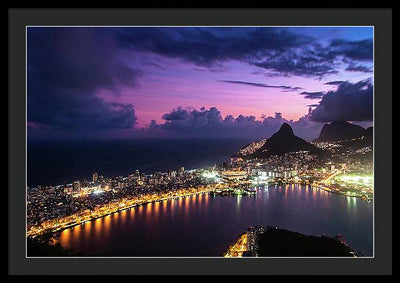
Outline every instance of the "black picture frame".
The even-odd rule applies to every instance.
[[[111,275],[170,275],[174,274],[189,275],[301,275],[310,274],[319,275],[336,274],[359,275],[387,275],[392,273],[392,206],[393,202],[392,177],[392,9],[350,9],[342,8],[300,9],[279,9],[275,8],[261,9],[142,9],[119,9],[103,8],[99,9],[25,8],[9,8],[8,13],[8,37],[9,41],[8,58],[8,189],[8,272],[12,275],[61,275],[66,274]],[[374,26],[374,41],[375,111],[374,115],[375,131],[374,149],[375,205],[375,249],[374,258],[340,259],[329,258],[325,259],[267,258],[228,259],[224,258],[148,258],[59,258],[55,259],[41,258],[25,258],[25,205],[26,153],[26,95],[25,29],[27,25],[281,25]]]

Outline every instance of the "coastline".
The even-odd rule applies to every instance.
[[[200,191],[187,193],[176,196],[177,195],[156,199],[146,200],[142,201],[132,200],[136,203],[121,206],[121,204],[119,204],[113,209],[108,208],[106,213],[103,213],[99,215],[95,214],[90,216],[86,215],[86,216],[71,215],[64,218],[67,223],[60,224],[53,224],[53,227],[45,227],[52,225],[45,222],[38,226],[33,226],[28,229],[27,233],[27,237],[35,237],[39,235],[50,233],[55,233],[75,226],[84,224],[84,223],[116,213],[122,211],[150,203],[158,202],[166,200],[177,199],[199,194],[210,193],[221,186],[216,185],[215,187],[210,188],[206,188]],[[74,220],[73,221],[68,219],[72,217],[80,217]],[[56,220],[56,223],[64,220]],[[97,209],[104,209],[104,207]],[[84,219],[78,219],[82,217]],[[50,222],[55,222],[53,221],[47,221]],[[109,203],[106,207],[110,205]]]
[[[144,205],[150,203],[158,202],[166,200],[177,199],[205,193],[223,196],[233,194],[230,190],[232,190],[229,185],[214,184],[214,186],[197,192],[191,192],[183,194],[160,198],[140,201],[134,200],[121,200],[117,203],[124,202],[133,202],[135,203],[121,206],[121,204],[114,208],[109,208],[110,203],[97,209],[102,209],[107,208],[106,212],[99,215],[95,212],[90,217],[86,216],[71,215],[64,218],[65,219],[73,217],[78,217],[84,219],[66,220],[67,223],[59,225],[52,224],[54,227],[45,227],[51,225],[45,222],[40,225],[30,227],[27,231],[27,237],[33,237],[44,234],[51,233],[56,233],[61,231],[78,225],[82,225],[87,222],[115,213]],[[359,196],[350,196],[324,188],[323,186],[317,186],[310,184],[310,187],[325,191],[329,193],[345,197],[354,197],[366,201],[372,201],[369,199],[365,199]],[[278,184],[280,182],[273,182],[272,184],[268,183],[266,187],[276,187],[277,185],[290,184],[299,184],[295,182],[289,182]],[[46,221],[50,223],[55,221]],[[306,184],[299,183],[302,185],[308,185]],[[61,218],[59,221],[64,222]]]

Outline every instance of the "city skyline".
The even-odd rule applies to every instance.
[[[290,123],[296,134],[308,140],[316,138],[324,123],[339,120],[353,121],[365,127],[372,126],[373,106],[373,27],[145,27],[27,27],[27,80],[28,139],[104,138],[171,137],[234,137],[246,134],[255,138],[268,137],[285,122]]]

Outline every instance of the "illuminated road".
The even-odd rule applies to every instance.
[[[224,257],[242,257],[243,253],[247,251],[247,235],[246,233],[242,235],[241,236],[235,244],[229,247]]]
[[[330,180],[339,174],[342,173],[343,168],[342,166],[342,169],[337,169],[334,173],[330,175],[325,179],[322,181],[325,182]]]
[[[225,189],[226,185],[220,184],[215,184],[213,185],[209,185],[205,187],[201,187],[185,189],[180,189],[176,191],[165,193],[161,195],[156,195],[152,194],[139,197],[133,197],[124,199],[116,200],[113,202],[105,204],[92,210],[88,209],[60,219],[54,219],[46,221],[37,226],[28,227],[27,236],[35,236],[49,232],[54,232],[80,224],[84,223],[88,221],[108,215],[112,213],[128,209],[135,206],[142,205],[147,203],[185,197],[197,194],[208,193],[217,189]]]

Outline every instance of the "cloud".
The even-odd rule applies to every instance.
[[[373,71],[373,69],[369,67],[361,65],[351,64],[344,70],[351,72],[355,72],[372,73]]]
[[[295,87],[280,85],[269,85],[261,83],[248,82],[244,81],[228,80],[218,80],[221,82],[236,84],[239,84],[252,86],[257,87],[270,88],[281,89],[285,91],[297,91],[303,88],[299,87]]]
[[[222,117],[221,112],[215,107],[197,109],[178,107],[163,115],[165,122],[158,124],[153,120],[149,126],[145,131],[149,134],[157,135],[181,137],[185,136],[196,137],[253,137],[255,140],[263,138],[269,137],[278,130],[283,123],[289,123],[293,128],[296,134],[301,137],[306,139],[311,140],[317,137],[323,124],[311,121],[308,114],[296,121],[284,119],[281,113],[275,113],[275,116],[264,116],[258,121],[255,116],[239,115],[236,117],[229,115]]]
[[[360,61],[372,61],[373,53],[373,43],[372,39],[356,41],[350,41],[339,39],[335,39],[323,45],[317,41],[317,39],[307,35],[294,33],[286,29],[277,27],[259,28],[203,28],[199,27],[163,28],[113,28],[119,47],[141,52],[150,52],[173,58],[177,58],[191,62],[198,66],[207,67],[199,69],[212,71],[221,70],[221,63],[232,60],[244,62],[267,70],[269,76],[283,75],[287,76],[292,75],[310,77],[321,77],[338,73],[339,63],[343,61],[352,63]]]
[[[358,41],[349,41],[340,39],[336,39],[331,42],[330,47],[332,50],[331,52],[337,56],[341,55],[347,58],[352,60],[371,61],[373,60],[373,40],[369,39]]]
[[[304,95],[305,98],[312,99],[318,99],[324,96],[325,93],[323,92],[302,92],[299,94]]]
[[[324,83],[326,85],[339,85],[344,82],[346,81],[332,81]]]
[[[163,66],[159,64],[152,62],[148,62],[147,64],[151,66],[153,66],[163,70],[165,70],[167,69]]]
[[[125,129],[132,128],[136,123],[136,117],[133,105],[113,102],[107,102],[87,90],[81,90],[61,88],[44,84],[36,84],[29,87],[28,106],[28,121],[44,125],[53,129],[70,131],[79,130],[94,130]]]
[[[279,56],[271,56],[265,59],[261,62],[254,62],[254,65],[268,70],[274,72],[269,75],[277,76],[282,75],[292,75],[306,77],[311,77],[315,76],[320,78],[329,75],[339,73],[335,68],[335,64],[331,58],[327,58],[311,55],[304,51],[299,51],[298,53],[294,52],[289,52],[282,54]]]
[[[272,54],[266,57],[261,61],[254,61],[253,64],[259,67],[264,68],[272,72],[270,75],[291,75],[307,77],[317,77],[321,78],[328,75],[337,74],[341,63],[344,62],[349,62],[352,64],[359,61],[372,61],[373,57],[373,44],[372,40],[353,41],[336,40],[332,40],[326,47],[317,42],[311,40],[310,44],[288,50],[279,54]]]
[[[269,53],[284,52],[287,48],[298,47],[309,42],[311,38],[307,36],[300,36],[280,28],[248,28],[222,29],[190,28],[183,27],[179,28],[122,28],[114,29],[118,43],[121,48],[126,48],[137,51],[151,52],[163,55],[168,57],[179,58],[189,61],[201,66],[208,66],[229,60],[247,61],[251,58],[260,58]]]
[[[318,122],[343,121],[372,121],[373,117],[373,86],[369,78],[367,79],[356,83],[344,82],[340,84],[336,90],[330,91],[325,94],[319,104],[311,113],[311,120]]]
[[[136,123],[135,111],[133,105],[104,100],[95,94],[100,90],[107,90],[117,96],[120,88],[126,86],[137,87],[137,79],[141,74],[140,70],[133,69],[120,61],[115,55],[115,48],[112,35],[107,33],[98,34],[95,29],[57,28],[29,28],[28,30],[28,48],[27,52],[28,78],[27,100],[28,104],[28,119],[32,124],[41,125],[60,130],[99,130],[132,128]]]

